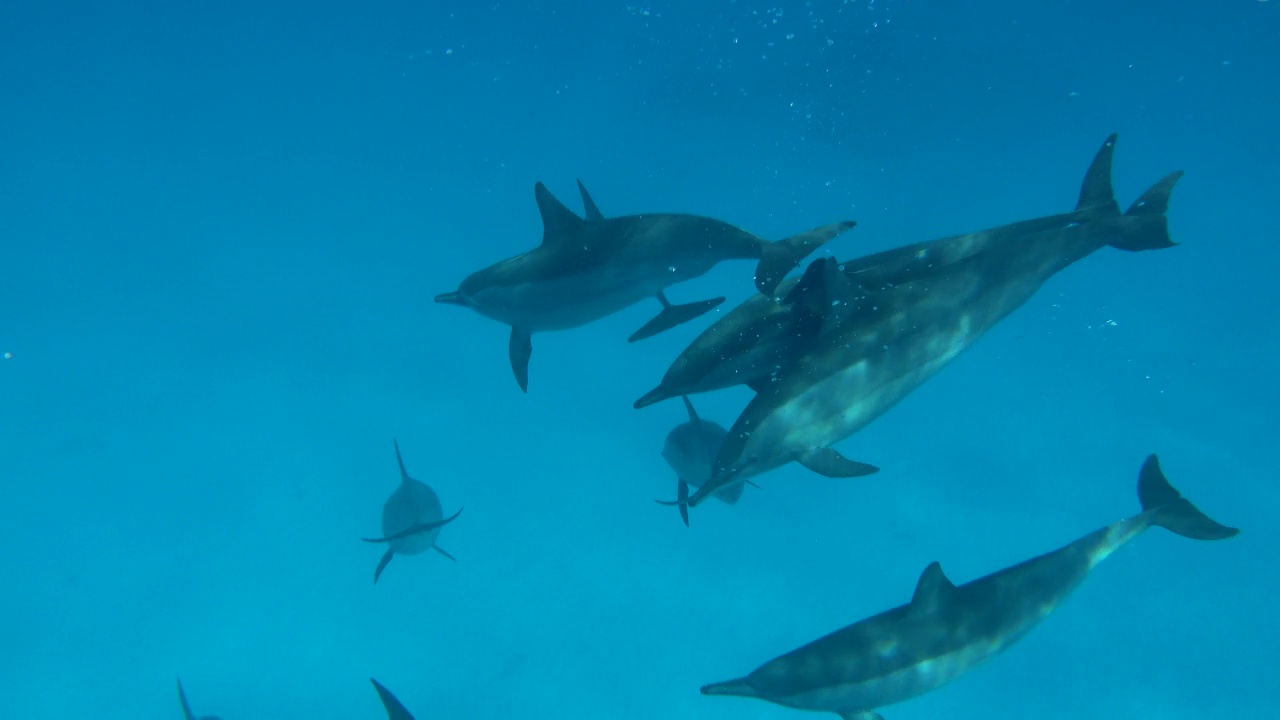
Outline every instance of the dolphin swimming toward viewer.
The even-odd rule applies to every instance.
[[[686,526],[688,522],[687,502],[690,487],[695,489],[710,479],[715,458],[727,432],[723,427],[716,423],[701,419],[689,398],[685,395],[684,402],[689,419],[672,429],[665,439],[662,455],[678,476],[677,500],[673,502],[657,501],[664,505],[676,505]],[[743,483],[734,483],[716,493],[715,497],[729,504],[735,504],[743,493]]]
[[[177,683],[178,694],[180,702],[184,715],[184,720],[220,720],[217,716],[196,716],[192,710],[186,695],[180,678],[178,678]]]
[[[721,262],[736,259],[758,259],[755,282],[762,293],[771,294],[787,272],[824,243],[855,225],[852,221],[831,224],[773,243],[722,221],[694,215],[657,213],[605,218],[579,180],[587,218],[579,217],[558,201],[540,181],[535,186],[535,198],[545,227],[541,246],[468,275],[456,291],[438,295],[435,302],[461,305],[511,327],[508,356],[517,382],[526,393],[533,333],[575,328],[607,316],[648,298],[657,298],[663,311],[630,337],[630,342],[646,338],[695,318],[723,302],[723,297],[682,305],[672,305],[665,296],[665,288],[702,275]]]
[[[1086,535],[1064,547],[959,586],[953,585],[936,561],[923,570],[911,602],[853,624],[767,662],[743,678],[702,686],[704,695],[729,695],[757,698],[791,708],[835,713],[845,720],[884,720],[875,709],[900,702],[936,689],[1012,645],[1060,605],[1101,561],[1150,527],[1159,526],[1184,537],[1199,540],[1219,540],[1235,536],[1239,530],[1216,523],[1179,494],[1165,479],[1155,455],[1148,456],[1139,473],[1138,494],[1143,512]]]
[[[388,543],[388,548],[376,568],[374,578],[375,585],[394,555],[411,555],[420,553],[430,548],[451,560],[456,559],[434,543],[442,527],[456,519],[462,511],[461,507],[452,517],[444,519],[439,498],[429,486],[409,476],[403,462],[397,441],[393,441],[401,476],[401,483],[385,502],[382,515],[382,529],[384,536],[380,538],[362,538],[367,543]]]
[[[1182,173],[1172,173],[1150,188],[1122,215],[1111,192],[1110,171],[1114,135],[1097,154],[1081,194],[1080,220],[1064,224],[1027,221],[1026,227],[1049,227],[1029,234],[1010,234],[986,239],[980,252],[962,253],[938,271],[919,273],[896,270],[896,282],[880,282],[874,270],[852,275],[830,258],[815,260],[806,272],[822,291],[805,295],[791,310],[819,329],[781,372],[756,386],[757,392],[731,428],[719,454],[714,477],[688,499],[694,507],[709,494],[737,479],[752,477],[793,461],[827,477],[859,477],[876,471],[876,467],[846,459],[830,447],[868,425],[934,375],[1002,319],[1022,305],[1053,275],[1105,246],[1138,251],[1172,247],[1165,216],[1171,191]]]

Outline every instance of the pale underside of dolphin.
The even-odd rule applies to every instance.
[[[1195,540],[1218,540],[1234,536],[1239,531],[1213,521],[1178,493],[1165,479],[1155,455],[1149,456],[1140,471],[1138,489],[1142,512],[1087,535],[1059,549],[955,587],[936,561],[923,570],[911,602],[848,626],[765,663],[743,678],[703,686],[702,694],[752,697],[800,710],[834,712],[845,720],[883,720],[876,709],[913,698],[942,686],[1013,644],[1061,604],[1102,560],[1153,525]]]
[[[438,295],[435,302],[462,305],[511,327],[508,355],[518,385],[527,392],[533,333],[577,328],[652,297],[662,304],[662,312],[630,337],[631,342],[646,338],[695,318],[723,302],[724,297],[676,306],[667,300],[665,288],[701,276],[721,262],[737,259],[757,259],[756,285],[763,293],[771,294],[788,271],[825,242],[854,226],[853,221],[831,224],[772,243],[723,221],[692,215],[658,213],[605,218],[579,181],[587,218],[577,216],[552,195],[542,183],[535,184],[535,196],[545,228],[540,246],[469,275],[455,291]]]
[[[450,517],[443,518],[438,497],[429,487],[408,475],[397,442],[393,440],[402,482],[384,504],[382,523],[383,537],[361,539],[366,543],[388,543],[388,548],[375,569],[374,584],[378,582],[380,576],[396,554],[410,555],[422,552],[429,548],[452,560],[456,559],[434,542],[441,528],[455,520],[462,513],[462,507]]]
[[[859,279],[830,259],[815,260],[805,275],[817,278],[819,291],[807,294],[790,308],[807,337],[799,340],[789,364],[766,381],[755,382],[757,392],[731,428],[717,459],[715,476],[689,498],[692,507],[726,484],[796,461],[827,477],[856,477],[874,472],[876,467],[846,459],[830,447],[865,427],[938,372],[998,322],[1023,304],[1054,274],[1106,246],[1135,251],[1172,247],[1165,216],[1170,192],[1181,173],[1173,173],[1151,187],[1122,216],[1112,196],[1109,171],[1114,135],[1097,154],[1080,199],[1093,205],[1076,209],[1077,220],[1066,224],[1029,221],[1020,225],[1036,232],[988,238],[978,252],[961,253],[939,269],[922,274],[890,269],[894,282],[881,281],[872,270]]]
[[[635,402],[636,409],[680,395],[706,392],[743,384],[757,390],[778,375],[806,340],[797,336],[805,330],[794,325],[789,303],[758,295],[747,299],[700,334],[672,363],[660,384]],[[868,293],[948,271],[952,266],[978,254],[1051,231],[1120,215],[1111,187],[1111,171],[1116,135],[1110,136],[1096,154],[1083,180],[1076,208],[1070,212],[1036,218],[971,233],[911,244],[847,261],[840,267],[857,285]],[[785,298],[795,287],[797,279],[788,279],[777,288],[776,294]],[[1141,243],[1141,233],[1126,239]],[[1123,233],[1115,239],[1119,242],[1126,240]]]

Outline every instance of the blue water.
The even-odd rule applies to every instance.
[[[1133,479],[1145,454],[1157,451],[1174,485],[1241,536],[1202,544],[1153,530],[1106,562],[1056,614],[1006,653],[938,692],[884,710],[886,718],[1238,718],[1267,716],[1275,706],[1277,499],[1277,290],[1280,177],[1278,2],[918,2],[909,0],[772,2],[340,3],[7,3],[0,7],[0,623],[0,718],[180,718],[173,679],[180,674],[198,712],[236,718],[382,718],[368,676],[386,683],[421,720],[436,718],[808,718],[757,700],[701,697],[699,685],[742,675],[770,657],[909,598],[919,572],[935,558],[958,583],[1050,549],[1137,510]],[[529,395],[518,392],[506,360],[506,327],[431,299],[477,268],[532,247],[542,234],[531,186],[540,179],[576,209],[575,177],[583,179],[606,214],[680,210],[720,218],[772,239],[845,218],[860,225],[819,251],[840,258],[1071,209],[1091,154],[1111,131],[1119,132],[1114,179],[1122,206],[1167,172],[1185,170],[1168,215],[1178,249],[1136,254],[1105,250],[1066,270],[947,369],[839,449],[884,469],[868,479],[835,481],[790,465],[758,479],[734,508],[713,501],[694,509],[691,529],[651,499],[672,494],[675,480],[659,454],[666,431],[685,418],[678,401],[632,410],[680,350],[718,314],[631,346],[624,339],[658,310],[651,301],[577,330],[535,336]],[[438,538],[458,563],[431,554],[396,559],[374,587],[380,510],[397,481],[393,436],[411,472],[464,514]],[[668,292],[676,303],[727,294],[725,310],[753,293],[751,263],[734,262]],[[698,397],[703,416],[728,426],[750,395],[741,387]]]

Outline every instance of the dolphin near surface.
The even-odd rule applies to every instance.
[[[936,561],[924,569],[910,602],[848,626],[765,663],[743,678],[702,686],[702,694],[752,697],[795,709],[836,713],[844,720],[884,720],[875,710],[932,691],[1012,645],[1060,605],[1101,561],[1153,525],[1196,540],[1219,540],[1235,536],[1239,530],[1216,523],[1184,498],[1166,481],[1155,454],[1147,458],[1139,473],[1138,492],[1142,512],[1091,533],[1059,549],[958,586],[952,584]]]
[[[1111,135],[1097,152],[1082,183],[1076,208],[1070,212],[1034,218],[971,233],[915,243],[847,261],[840,266],[842,271],[865,292],[871,293],[909,281],[948,272],[965,260],[989,251],[1000,251],[1049,231],[1059,231],[1097,221],[1104,221],[1097,229],[1110,235],[1113,246],[1135,251],[1161,245],[1165,237],[1155,221],[1115,221],[1120,214],[1112,189],[1111,174],[1116,135]],[[778,302],[755,294],[704,330],[672,363],[658,386],[633,403],[637,409],[680,395],[702,393],[742,384],[756,389],[776,376],[795,354],[796,336],[803,331],[793,324],[789,301]],[[785,297],[795,288],[798,279],[788,279],[778,286],[776,294]],[[1165,179],[1171,185],[1177,174]]]
[[[1182,173],[1174,172],[1152,186],[1122,215],[1115,203],[1109,173],[1115,136],[1110,137],[1098,153],[1088,175],[1073,222],[1028,221],[1019,225],[1037,231],[985,238],[977,252],[961,251],[974,243],[953,243],[943,249],[956,252],[941,268],[912,272],[909,265],[850,274],[850,262],[842,268],[831,258],[815,260],[806,272],[821,291],[807,293],[791,308],[808,335],[785,368],[765,381],[754,382],[757,392],[734,423],[718,455],[714,477],[689,498],[691,508],[724,485],[795,462],[827,477],[857,477],[876,471],[876,467],[848,460],[830,447],[877,419],[936,373],[1001,320],[1026,302],[1047,280],[1070,265],[1107,246],[1130,251],[1172,248],[1165,215],[1171,190]]]
[[[695,488],[710,480],[715,457],[728,432],[717,423],[701,419],[689,398],[685,395],[683,399],[689,419],[672,429],[665,439],[662,456],[677,474],[677,498],[675,502],[657,501],[661,504],[678,506],[684,525],[689,526],[687,503],[690,488]],[[744,483],[733,483],[713,495],[727,504],[734,504],[741,498]]]
[[[407,473],[398,445],[398,441],[393,441],[401,476],[400,484],[384,503],[382,518],[383,538],[362,538],[367,543],[387,543],[388,547],[375,570],[374,584],[395,555],[415,555],[432,548],[452,561],[454,557],[434,543],[442,527],[456,519],[463,512],[461,508],[449,518],[444,518],[439,498],[429,486],[413,478]]]
[[[177,689],[181,707],[184,715],[184,720],[221,720],[216,716],[198,716],[193,713],[180,678],[177,678]]]
[[[631,342],[646,338],[695,318],[723,302],[723,297],[682,305],[672,305],[665,296],[665,288],[701,276],[721,262],[737,259],[757,259],[756,285],[764,294],[771,294],[785,275],[825,242],[854,226],[852,221],[830,224],[773,243],[722,221],[696,215],[657,213],[605,218],[579,180],[578,184],[586,210],[585,220],[568,209],[540,182],[535,185],[535,197],[543,222],[543,238],[540,246],[477,271],[464,279],[456,291],[437,295],[436,302],[464,306],[510,327],[509,360],[518,385],[527,393],[533,334],[580,327],[649,298],[657,298],[663,311],[630,337]]]

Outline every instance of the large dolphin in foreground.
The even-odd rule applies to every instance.
[[[731,428],[717,458],[715,476],[688,499],[692,507],[728,483],[758,475],[793,461],[827,477],[855,477],[876,471],[875,467],[846,459],[830,447],[865,427],[942,369],[1003,318],[1026,302],[1049,278],[1075,262],[1106,246],[1135,251],[1172,247],[1165,214],[1171,190],[1182,173],[1172,173],[1150,188],[1122,215],[1112,195],[1109,171],[1115,136],[1110,137],[1098,153],[1081,196],[1076,222],[1050,224],[1048,229],[987,239],[979,252],[957,254],[958,258],[932,272],[889,271],[896,282],[881,282],[875,270],[852,275],[829,258],[814,260],[805,276],[822,278],[825,293],[809,293],[792,307],[803,319],[826,313],[787,367],[767,382],[756,383],[757,392]],[[1023,225],[1037,230],[1034,220]]]
[[[1167,482],[1154,455],[1148,457],[1139,474],[1138,491],[1142,512],[1091,533],[1059,549],[956,587],[949,581],[936,561],[924,569],[911,602],[848,626],[765,663],[743,678],[703,686],[702,694],[751,697],[802,710],[833,712],[845,720],[884,720],[874,709],[897,703],[938,688],[1013,644],[1056,608],[1101,561],[1153,525],[1195,540],[1220,540],[1236,535],[1238,530],[1218,524],[1197,509]]]
[[[796,338],[805,330],[795,325],[788,296],[796,287],[797,278],[785,280],[774,292],[784,300],[754,294],[705,330],[674,360],[658,386],[633,403],[637,409],[670,398],[745,384],[756,390],[779,374],[805,340]],[[914,280],[945,273],[961,262],[992,249],[1001,249],[1048,231],[1057,231],[1120,215],[1110,184],[1115,135],[1111,135],[1096,154],[1082,183],[1077,205],[1073,211],[1021,221],[976,232],[910,244],[840,263],[840,269],[864,291],[871,293]],[[1129,250],[1146,249],[1136,224],[1130,222],[1128,232],[1112,236],[1112,245]]]
[[[177,681],[177,689],[181,707],[183,711],[185,720],[220,720],[217,716],[198,716],[193,713],[180,678]]]
[[[462,511],[461,507],[452,517],[444,519],[439,498],[429,486],[409,476],[403,462],[397,441],[393,441],[401,476],[400,484],[384,503],[381,526],[384,536],[380,538],[362,538],[367,543],[387,543],[389,547],[382,557],[375,571],[374,580],[375,585],[382,572],[396,554],[411,555],[433,549],[451,560],[455,558],[434,543],[442,527],[453,521]]]
[[[690,487],[695,489],[710,479],[716,455],[728,431],[715,422],[704,420],[699,416],[689,398],[683,398],[689,420],[671,429],[664,442],[663,457],[677,474],[677,498],[675,502],[657,501],[664,505],[677,505],[686,527],[688,523],[687,501]],[[729,504],[734,504],[741,498],[744,483],[734,483],[716,493],[715,497]]]
[[[664,306],[660,313],[629,338],[633,341],[645,338],[697,317],[723,302],[724,298],[673,306],[663,293],[667,287],[703,275],[720,262],[736,259],[758,259],[755,281],[760,291],[770,295],[788,271],[829,239],[855,226],[852,221],[823,226],[773,243],[720,220],[691,215],[657,213],[605,218],[580,182],[579,187],[586,209],[586,220],[571,212],[540,182],[535,185],[535,197],[545,227],[541,246],[473,273],[455,291],[438,295],[435,302],[461,305],[510,326],[509,359],[518,384],[527,393],[528,365],[532,352],[532,333],[576,328],[619,311],[645,299],[655,298]]]

